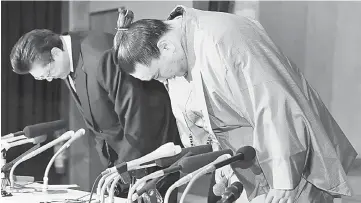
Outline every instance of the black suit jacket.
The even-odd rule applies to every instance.
[[[68,80],[65,81],[70,90],[75,102],[83,117],[88,128],[94,133],[97,145],[96,147],[104,164],[108,164],[113,162],[118,163],[138,158],[154,150],[166,142],[174,142],[180,145],[180,140],[175,119],[172,112],[170,100],[164,85],[157,81],[151,81],[147,82],[141,81],[123,72],[115,65],[113,54],[111,49],[114,36],[106,33],[89,31],[90,32],[72,32],[68,33],[71,37],[72,52],[74,71],[73,77],[75,82],[76,93],[71,87]],[[104,140],[111,148],[111,152],[115,152],[117,157],[113,159],[108,150],[104,153]]]

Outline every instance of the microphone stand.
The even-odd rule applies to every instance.
[[[113,181],[110,188],[109,193],[109,199],[110,203],[113,203],[114,201],[114,192],[116,185],[121,178],[121,177],[119,174]]]
[[[2,140],[1,145],[1,158],[0,162],[1,170],[1,190],[3,197],[6,194],[11,194],[6,192],[6,186],[8,186],[10,182],[9,178],[10,177],[5,174],[14,164],[14,163],[18,161],[26,155],[40,147],[40,143],[45,141],[47,137],[48,136],[44,135],[38,137],[32,138],[28,138],[22,135],[16,137],[12,136],[8,136],[6,140]],[[35,146],[28,150],[18,157],[10,162],[11,163],[6,163],[6,154],[9,149],[16,146],[22,145],[27,143],[31,143],[36,144]],[[31,179],[34,177],[25,177],[25,176],[22,178]],[[10,134],[13,135],[15,134]]]
[[[232,183],[231,186],[227,187],[225,191],[222,195],[222,198],[216,203],[228,203],[235,202],[240,196],[243,190],[243,184],[240,182],[239,181]]]
[[[105,201],[105,192],[109,184],[111,184],[116,177],[120,175],[117,173],[111,173],[113,174],[109,175],[110,176],[106,178],[104,183],[101,189],[100,195],[100,199],[101,201],[99,202],[104,203]]]
[[[34,151],[30,153],[23,157],[14,164],[11,169],[10,172],[9,179],[10,177],[10,184],[13,189],[14,186],[14,178],[13,176],[15,168],[20,164],[25,161],[35,156],[52,147],[62,141],[64,141],[70,138],[73,133],[74,135],[74,132],[73,131],[69,131],[65,133],[58,138],[50,142]]]
[[[47,166],[44,174],[43,181],[42,192],[46,192],[48,188],[48,175],[51,167],[55,160],[57,156],[70,146],[72,142],[81,136],[85,134],[85,130],[81,128],[75,133],[73,138],[70,139],[59,149],[57,151],[53,156],[49,162]]]
[[[97,199],[100,201],[102,197],[101,196],[101,189],[103,185],[104,184],[106,179],[111,175],[114,173],[109,173],[104,175],[103,175],[99,181],[98,180],[98,185],[96,191]]]
[[[198,169],[198,173],[197,171],[193,177],[192,177],[183,193],[180,200],[180,203],[183,203],[186,196],[189,191],[196,180],[197,180],[202,176],[213,171],[214,167],[212,166],[223,161],[227,159],[230,155],[227,156],[226,154],[223,155],[219,156],[216,160],[206,166],[202,167],[203,168]]]
[[[1,192],[2,196],[7,194],[5,190],[7,185],[8,185],[8,180],[5,175],[5,173],[2,169],[1,172]],[[6,162],[6,152],[7,151],[3,150],[1,152],[1,169],[5,166]]]

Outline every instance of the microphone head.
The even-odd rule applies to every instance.
[[[236,154],[237,152],[237,154],[242,153],[244,154],[244,160],[247,161],[252,161],[256,155],[256,153],[255,149],[251,146],[244,146],[237,150]]]
[[[210,145],[200,145],[202,146],[197,146],[193,147],[183,148],[180,153],[176,155],[171,157],[167,157],[155,160],[155,163],[160,167],[167,167],[173,164],[183,157],[183,156],[189,152],[191,152],[193,157],[193,155],[196,155],[211,152],[212,152],[212,146]]]
[[[243,184],[241,182],[237,181],[233,183],[232,182],[231,187],[232,187],[236,188],[239,193],[240,195],[243,190]]]
[[[233,155],[233,154],[232,150],[228,149],[226,150],[224,150],[207,153],[193,156],[189,157],[187,157],[181,160],[178,165],[179,165],[182,167],[181,172],[186,173],[190,173],[214,161],[219,157],[222,155],[226,154]]]
[[[243,190],[243,184],[238,181],[237,181],[233,183],[228,187],[224,193],[223,192],[222,199],[232,200],[231,201],[231,202],[236,201],[240,196]]]
[[[145,192],[156,186],[161,180],[162,179],[169,175],[167,171],[167,169],[164,169],[166,175],[165,176],[156,178],[147,182],[141,189],[136,191],[136,194],[133,195],[133,201],[135,201],[134,198],[140,196]],[[179,159],[168,168],[169,169],[174,167],[178,165],[178,162],[184,158],[192,155],[192,153],[190,150],[188,153],[184,154],[184,156]]]
[[[162,158],[166,157],[170,157],[179,154],[181,151],[181,147],[178,145],[174,145],[174,143],[170,142],[165,144],[164,144],[152,152],[144,156],[134,160],[127,162],[127,170],[134,170],[134,169],[142,164],[156,160]]]
[[[51,133],[58,130],[62,129],[66,127],[66,122],[62,120],[59,120],[50,122],[36,124],[34,125],[26,126],[23,131],[26,137],[31,138]]]
[[[231,164],[232,166],[241,168],[242,169],[246,169],[252,166],[253,164],[254,159],[256,156],[256,152],[254,148],[250,146],[244,146],[237,150],[236,154],[238,154],[242,153],[244,156],[244,160],[237,162]]]
[[[175,145],[174,153],[177,154],[181,153],[182,150],[180,145]]]
[[[72,138],[74,135],[74,131],[68,131],[64,133],[59,137],[57,139],[64,141],[65,141]]]
[[[173,142],[169,142],[167,143],[162,145],[152,152],[147,155],[151,154],[155,154],[159,155],[160,154],[167,155],[169,156],[165,156],[163,157],[173,156],[178,153],[175,152],[179,151],[180,153],[180,149],[179,149],[175,146],[177,146],[181,147],[178,145],[174,145],[174,143]]]
[[[82,136],[85,135],[85,130],[82,128],[77,131],[75,133],[72,137],[72,139],[77,139]]]

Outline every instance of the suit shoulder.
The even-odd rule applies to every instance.
[[[120,77],[120,71],[116,64],[115,65],[114,56],[112,49],[108,49],[110,50],[107,50],[100,55],[98,62],[99,65],[97,67],[96,73],[98,81],[104,86],[112,80],[117,77]]]

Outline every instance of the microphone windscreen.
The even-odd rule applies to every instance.
[[[254,148],[250,146],[244,146],[237,150],[236,154],[243,153],[244,155],[244,161],[253,161],[254,157],[255,159],[256,153],[256,152]]]
[[[238,162],[244,162],[243,166],[241,167],[249,167],[252,165],[254,157],[255,157],[256,153],[254,148],[249,146],[244,146],[246,147],[241,147],[241,148],[237,150],[236,154],[232,157],[223,161],[214,164],[214,165],[216,169],[220,168],[226,165],[231,164]]]
[[[232,166],[242,168],[240,169],[245,169],[249,168],[253,165],[253,161],[256,156],[256,152],[254,148],[250,146],[244,146],[237,150],[236,154],[242,153],[244,156],[244,160],[242,161],[233,163]]]
[[[177,155],[171,157],[167,157],[156,160],[155,163],[160,167],[167,167],[173,164],[183,157],[183,156],[189,152],[193,153],[192,154],[192,155],[196,155],[205,153],[212,152],[212,146],[210,145],[203,145],[199,146],[191,147],[187,148],[183,148],[181,152]]]
[[[33,138],[39,136],[54,132],[55,131],[62,129],[66,127],[66,122],[62,120],[59,120],[55,121],[43,123],[35,124],[34,125],[26,126],[23,131],[24,131],[25,136],[29,138]]]
[[[233,155],[233,154],[232,150],[228,149],[224,150],[218,151],[202,154],[193,156],[182,159],[179,163],[180,166],[182,167],[181,172],[186,173],[190,173],[212,162],[222,155],[227,154]]]
[[[240,196],[243,190],[243,184],[237,181],[237,182],[232,183],[231,186],[226,189],[225,194],[228,193],[232,194],[234,195],[234,199],[233,201],[237,200]]]

